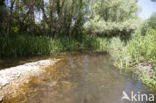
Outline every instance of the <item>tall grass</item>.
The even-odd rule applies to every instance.
[[[65,37],[61,37],[59,38],[53,39],[49,37],[43,36],[39,36],[21,35],[16,35],[12,36],[6,35],[8,36],[1,36],[0,39],[0,54],[1,58],[2,56],[6,57],[6,56],[10,57],[15,56],[20,56],[37,55],[56,55],[61,52],[66,51],[70,51],[84,48],[88,48],[93,47],[94,43],[92,39],[92,38],[86,36],[81,39],[83,40],[80,41],[74,38]]]
[[[156,66],[156,31],[152,29],[147,32],[145,36],[143,36],[140,34],[133,36],[126,44],[122,41],[121,41],[119,37],[114,37],[110,39],[106,38],[97,38],[97,42],[98,41],[100,45],[98,49],[99,50],[107,50],[114,59],[115,60],[114,65],[122,69],[130,68],[134,68],[142,63],[145,63],[146,65],[150,64],[148,65]],[[143,82],[151,86],[156,88],[156,68],[148,68],[142,69],[144,68],[139,68],[139,69],[136,73],[140,75],[140,80],[141,78]]]
[[[128,50],[127,51],[131,57],[131,59],[135,62],[137,62],[150,61],[154,63],[153,60],[155,59],[156,55],[156,31],[152,29],[144,36],[140,35],[135,36],[134,39],[133,39],[128,43],[127,48]]]

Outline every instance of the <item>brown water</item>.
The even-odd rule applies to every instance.
[[[129,95],[131,91],[143,93],[149,93],[147,88],[140,82],[135,80],[131,77],[127,75],[125,75],[121,72],[118,72],[112,65],[112,61],[111,61],[109,56],[105,53],[78,53],[74,54],[67,54],[62,61],[57,64],[57,65],[53,67],[48,67],[47,72],[33,79],[32,78],[32,82],[26,85],[25,92],[19,96],[10,100],[8,100],[8,103],[150,103],[148,102],[130,102],[125,100],[121,102],[121,97],[123,96],[122,92],[124,91]]]

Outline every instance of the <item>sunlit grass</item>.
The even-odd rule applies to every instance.
[[[122,41],[121,41],[119,37],[107,38],[98,38],[97,41],[98,41],[100,45],[98,49],[99,50],[107,50],[114,60],[114,65],[119,68],[122,69],[130,68],[134,68],[141,63],[147,63],[154,65],[152,66],[156,66],[156,31],[151,29],[145,36],[139,35],[141,34],[136,35],[129,40],[126,44]],[[152,77],[149,77],[150,74],[146,72],[149,72],[141,68],[140,69],[138,73],[142,76],[141,77],[140,79],[145,83],[148,85],[153,86],[151,87],[156,87],[156,69],[155,67],[152,73],[154,73]]]

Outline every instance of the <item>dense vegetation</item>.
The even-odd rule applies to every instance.
[[[81,49],[91,49],[94,47],[95,47],[96,42],[89,37],[83,37],[81,40],[81,41],[74,38],[64,37],[62,37],[55,39],[45,36],[39,36],[21,35],[17,35],[13,36],[9,35],[9,36],[0,37],[0,45],[1,49],[0,51],[1,57],[5,58],[6,57],[10,57],[15,56],[13,57],[24,56],[31,56],[48,55],[57,55],[61,52],[76,50]]]
[[[156,87],[156,45],[156,12],[147,20],[143,21],[138,17],[138,12],[140,8],[137,4],[138,0],[32,0],[1,0],[0,3],[0,57],[13,57],[35,55],[55,55],[63,51],[63,52],[73,50],[91,48],[99,50],[107,50],[112,56],[115,60],[115,65],[120,68],[136,68],[136,72],[139,76],[142,81],[152,87]],[[154,2],[156,0],[151,0]]]
[[[145,36],[139,34],[131,38],[132,39],[128,41],[126,45],[125,44],[119,37],[107,38],[97,38],[97,42],[98,41],[100,46],[99,46],[98,50],[101,51],[108,51],[110,54],[114,59],[114,65],[119,68],[121,69],[125,69],[128,71],[130,71],[135,72],[135,73],[139,79],[141,79],[144,83],[153,88],[156,88],[156,68],[155,70],[156,62],[156,30],[152,29],[150,29],[146,34]]]
[[[81,34],[83,30],[82,25],[86,22],[87,18],[90,0],[41,0],[2,0],[1,3],[1,10],[0,12],[4,15],[1,15],[1,32],[6,34],[15,33],[21,33],[26,32],[32,35],[48,35],[52,37],[55,37],[63,35],[70,36],[74,36],[81,35]]]

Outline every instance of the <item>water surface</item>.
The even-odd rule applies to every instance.
[[[115,68],[114,67],[111,60],[109,55],[105,53],[76,53],[72,54],[68,54],[62,58],[65,58],[56,65],[57,66],[47,68],[47,72],[43,74],[34,79],[33,78],[31,83],[27,84],[27,88],[25,91],[24,95],[20,95],[20,96],[9,101],[9,102],[20,103],[73,103],[150,103],[145,101],[143,102],[136,102],[122,101],[121,98],[123,96],[122,92],[124,91],[129,95],[132,91],[136,93],[138,92],[141,93],[149,93],[147,88],[140,82],[135,80],[131,77],[126,75],[124,75]]]

